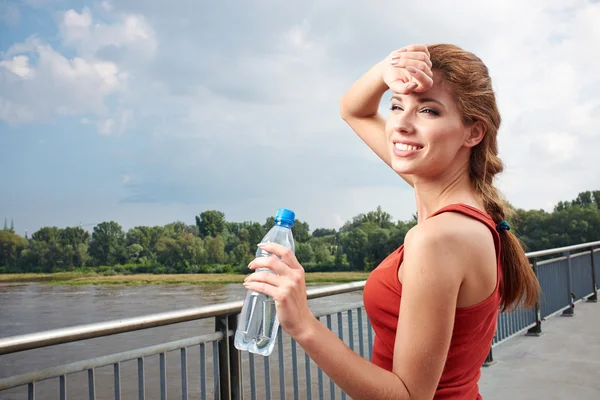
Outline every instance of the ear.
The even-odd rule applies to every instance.
[[[464,145],[470,148],[474,147],[482,141],[484,137],[486,132],[486,127],[481,121],[477,121],[467,128],[467,137],[465,138]]]

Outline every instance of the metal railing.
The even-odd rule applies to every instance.
[[[222,304],[65,328],[11,337],[0,338],[0,363],[3,355],[89,339],[186,322],[214,318],[214,332],[189,338],[71,363],[18,375],[0,378],[0,400],[57,398],[66,399],[69,391],[75,398],[104,399],[158,399],[165,400],[175,394],[176,398],[252,399],[293,398],[345,399],[346,395],[328,378],[290,337],[280,330],[274,354],[269,357],[257,357],[250,353],[237,351],[233,344],[238,315],[243,302],[231,302]],[[541,335],[542,321],[560,313],[566,316],[574,315],[576,303],[582,300],[597,301],[597,277],[600,272],[600,242],[589,243],[527,254],[542,286],[542,292],[535,309],[518,308],[512,312],[499,313],[497,331],[491,347],[522,333],[532,336]],[[371,359],[374,334],[362,302],[327,308],[315,316],[363,358]],[[308,299],[331,296],[363,290],[365,281],[308,289]],[[484,367],[494,363],[491,349]],[[150,372],[154,370],[158,363],[158,383]]]

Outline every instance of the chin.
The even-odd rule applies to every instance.
[[[405,175],[412,175],[418,172],[415,163],[407,160],[398,159],[398,158],[392,155],[391,165],[392,169],[398,174]]]

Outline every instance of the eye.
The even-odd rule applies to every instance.
[[[390,110],[393,111],[403,110],[402,107],[396,104],[392,104],[390,107]]]
[[[434,109],[430,108],[426,108],[421,111],[422,112],[429,114],[436,115],[436,116],[439,115],[439,112]]]

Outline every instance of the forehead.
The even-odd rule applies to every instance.
[[[450,86],[444,78],[443,74],[439,70],[435,69],[431,72],[433,72],[433,84],[431,88],[424,92],[419,93],[419,95],[431,97],[430,96],[442,97],[447,98],[452,98],[453,94]]]

